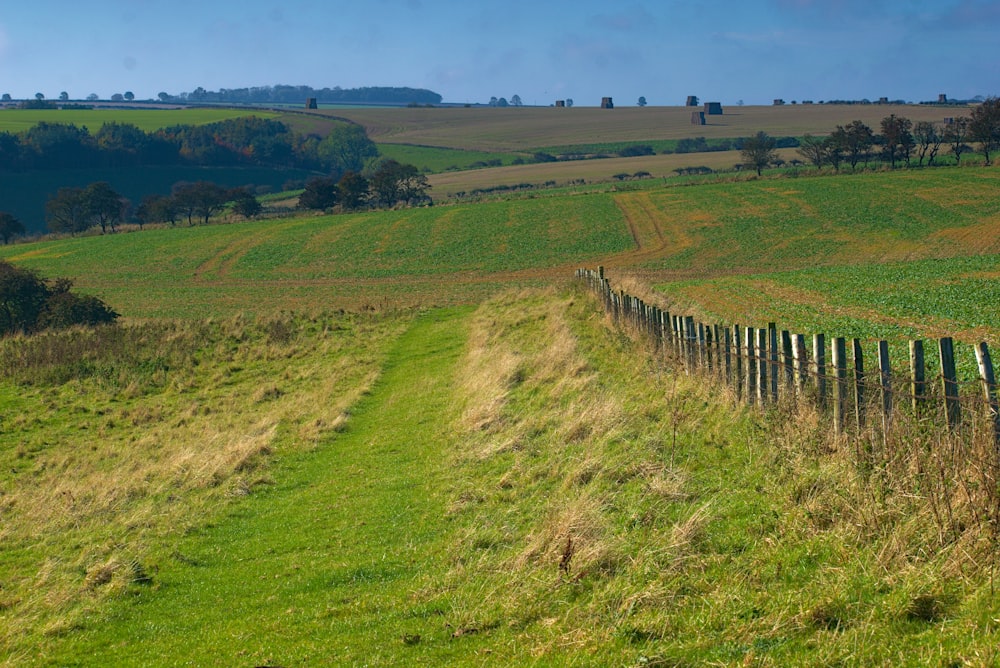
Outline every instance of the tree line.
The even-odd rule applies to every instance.
[[[410,103],[438,105],[444,100],[441,95],[430,90],[405,87],[365,87],[345,89],[338,86],[331,88],[326,87],[318,89],[303,85],[277,85],[275,86],[247,87],[230,89],[222,88],[217,91],[209,91],[199,86],[194,91],[171,95],[163,91],[157,95],[161,102],[181,102],[247,104],[304,104],[308,98],[316,98],[319,103],[341,104],[352,103],[383,104],[405,105]]]
[[[306,169],[340,174],[360,170],[368,159],[377,155],[377,148],[360,125],[338,123],[326,137],[292,132],[286,124],[276,120],[247,116],[204,125],[178,125],[147,133],[133,124],[109,122],[92,134],[88,128],[71,124],[41,122],[19,133],[0,132],[0,171],[54,170],[71,168],[168,166],[175,165],[226,166],[250,165]]]
[[[943,148],[947,150],[960,165],[962,155],[976,150],[984,156],[985,165],[990,165],[995,154],[1000,148],[1000,98],[989,98],[973,108],[968,116],[956,117],[940,123],[925,121],[914,122],[906,117],[891,114],[880,121],[880,134],[859,119],[837,127],[829,135],[822,137],[806,134],[799,143],[798,152],[805,160],[818,168],[830,166],[839,171],[842,165],[849,164],[853,172],[860,163],[867,166],[874,161],[880,161],[894,169],[899,165],[911,166],[915,158],[917,166],[933,166]],[[781,162],[776,152],[777,140],[759,131],[755,136],[742,139],[742,166],[755,169],[759,175],[763,168]]]
[[[213,216],[227,210],[245,219],[251,219],[263,212],[263,205],[248,188],[229,188],[207,181],[175,183],[169,195],[153,194],[145,196],[137,207],[105,181],[92,183],[85,187],[62,187],[45,202],[45,213],[48,230],[53,233],[76,235],[99,227],[102,234],[116,231],[122,223],[136,223],[142,229],[146,224],[167,223],[172,226],[184,220],[190,227],[197,223],[208,224]],[[388,159],[377,163],[367,170],[346,172],[338,176],[318,176],[307,182],[298,204],[301,209],[356,211],[369,208],[389,208],[401,205],[413,206],[430,204],[428,180],[415,166]],[[0,236],[5,244],[25,233],[25,226],[10,213],[0,211]]]

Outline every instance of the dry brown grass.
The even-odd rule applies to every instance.
[[[721,138],[748,136],[761,130],[775,136],[829,133],[837,126],[859,119],[875,129],[884,117],[894,114],[914,120],[940,121],[946,116],[958,116],[968,112],[960,108],[908,105],[787,105],[782,107],[766,106],[725,107],[723,116],[710,116],[705,127],[690,124],[691,109],[686,107],[619,107],[613,110],[585,107],[566,109],[541,107],[497,108],[378,109],[374,108],[340,109],[329,113],[361,123],[375,141],[487,151],[529,151],[535,148],[593,143],[596,136],[603,142],[637,141],[694,137]]]
[[[257,322],[240,317],[198,331],[207,339],[198,342],[200,363],[168,371],[159,390],[145,386],[141,380],[123,382],[116,393],[86,378],[42,390],[53,410],[48,419],[22,424],[22,429],[40,431],[39,439],[58,439],[58,446],[23,452],[32,461],[29,471],[8,479],[0,496],[0,539],[25,559],[16,582],[3,582],[0,613],[8,621],[0,632],[0,648],[28,629],[44,628],[49,635],[72,629],[107,598],[118,595],[131,584],[148,582],[169,538],[199,527],[223,510],[231,497],[245,496],[272,482],[268,459],[275,453],[313,449],[329,431],[341,429],[349,408],[370,388],[378,374],[378,348],[394,328],[344,321],[306,335],[309,321],[280,318]],[[72,428],[63,431],[54,422],[64,415],[74,415]],[[142,337],[143,325],[137,325],[133,336]]]

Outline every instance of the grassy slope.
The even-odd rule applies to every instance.
[[[238,312],[267,312],[283,308],[320,308],[390,301],[394,304],[473,302],[518,271],[548,274],[551,267],[568,267],[559,275],[568,276],[574,263],[594,262],[601,256],[630,249],[632,242],[619,210],[607,194],[564,199],[544,199],[337,216],[314,216],[192,228],[181,227],[99,237],[77,238],[0,249],[0,256],[50,275],[78,278],[80,287],[104,297],[124,315],[138,317],[208,316]]]
[[[60,632],[39,638],[41,659],[62,665],[301,664],[375,665],[412,663],[578,665],[830,664],[834,663],[914,665],[995,659],[997,608],[986,577],[963,569],[984,554],[974,539],[939,544],[926,514],[912,498],[890,494],[856,509],[850,499],[867,491],[845,453],[816,449],[814,425],[761,422],[684,377],[662,369],[594,315],[594,304],[580,294],[530,291],[500,295],[476,310],[433,311],[415,321],[390,347],[372,392],[351,408],[346,430],[322,437],[316,450],[283,453],[267,471],[273,482],[231,503],[213,525],[189,532],[150,571],[151,583],[125,582],[122,597]]]
[[[202,108],[192,109],[133,109],[51,110],[32,110],[6,109],[0,110],[0,132],[8,132],[17,133],[28,129],[40,122],[74,124],[80,127],[85,126],[94,134],[105,122],[132,123],[147,133],[166,127],[177,125],[201,125],[251,115],[267,118],[276,118],[279,114],[264,111]]]

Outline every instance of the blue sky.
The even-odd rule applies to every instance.
[[[580,106],[597,105],[602,96],[613,96],[617,105],[632,105],[643,95],[651,105],[680,105],[688,94],[725,103],[767,104],[776,97],[792,100],[887,98],[917,101],[935,99],[940,92],[955,98],[1000,94],[1000,0],[690,0],[678,1],[508,0],[499,3],[470,0],[241,0],[237,2],[210,0],[9,0],[0,7],[0,91],[21,99],[41,92],[53,99],[65,90],[75,100],[94,92],[103,98],[131,89],[142,100],[158,93],[280,84],[303,84],[315,87],[406,86],[433,89],[450,102],[478,102],[518,94],[526,104],[546,104],[569,96]]]

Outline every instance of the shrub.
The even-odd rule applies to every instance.
[[[91,296],[82,296],[71,293],[72,281],[64,278],[49,282],[30,270],[17,267],[0,259],[0,336],[15,333],[31,333],[50,328],[63,328],[75,325],[94,325],[114,322],[120,315],[99,299]]]

